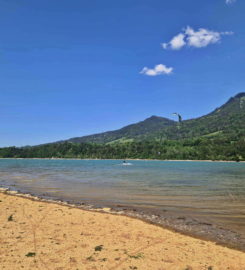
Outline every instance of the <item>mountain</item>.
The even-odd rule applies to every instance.
[[[190,138],[202,136],[220,136],[225,134],[230,136],[241,135],[245,136],[245,92],[238,94],[230,99],[223,105],[212,112],[204,116],[194,119],[186,120],[179,124],[168,127],[162,131],[161,135],[167,139],[177,139]]]
[[[85,143],[89,142],[96,143],[121,142],[130,141],[137,139],[139,140],[150,137],[151,135],[160,131],[165,128],[176,124],[176,122],[172,120],[163,117],[155,116],[151,116],[143,121],[133,124],[129,125],[117,130],[100,133],[87,136],[72,138],[65,141],[76,143]]]
[[[230,135],[235,133],[242,129],[245,129],[245,93],[240,93],[231,98],[223,105],[207,115],[197,118],[183,121],[180,123],[174,121],[163,117],[156,116],[152,116],[138,123],[129,125],[120,129],[86,136],[73,138],[66,140],[66,142],[79,143],[120,143],[133,141],[166,139],[173,140],[203,136],[216,136],[229,133]]]
[[[64,141],[29,147],[14,147],[0,148],[0,157],[5,158],[77,158],[125,159],[128,158],[151,159],[208,160],[222,160],[245,161],[245,93],[240,93],[231,98],[223,105],[208,114],[198,118],[186,120],[179,123],[162,117],[153,116],[135,124],[129,125],[120,129],[92,135],[69,139]]]

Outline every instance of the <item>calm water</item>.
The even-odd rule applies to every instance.
[[[0,185],[26,192],[30,192],[38,195],[45,194],[53,198],[59,198],[81,202],[96,202],[107,207],[114,204],[119,204],[151,208],[164,209],[168,211],[200,217],[204,217],[226,225],[231,228],[236,228],[240,231],[245,231],[245,163],[205,162],[143,161],[130,161],[132,166],[122,166],[121,161],[111,160],[27,160],[1,159],[0,164]]]

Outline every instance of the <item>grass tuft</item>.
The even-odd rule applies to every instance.
[[[127,255],[131,258],[137,259],[144,258],[144,257],[143,253],[139,253],[135,255],[129,255],[129,254]]]
[[[13,221],[13,214],[8,217],[8,221]]]
[[[93,249],[96,251],[101,251],[103,249],[103,245],[98,245],[100,246],[97,246]]]
[[[94,256],[90,256],[86,258],[88,261],[94,261],[96,260],[92,257]]]
[[[34,252],[29,252],[24,256],[29,257],[33,257],[37,254]]]

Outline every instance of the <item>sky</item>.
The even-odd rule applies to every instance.
[[[0,0],[0,146],[19,146],[39,144],[121,128],[126,125],[137,122],[154,115],[175,119],[172,113],[177,111],[185,119],[195,118],[211,112],[239,92],[245,92],[245,0],[239,0],[110,0],[44,0],[40,1],[26,0]]]

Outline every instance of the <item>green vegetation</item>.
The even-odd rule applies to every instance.
[[[165,118],[153,116],[139,123],[128,126],[119,130],[78,138],[72,139],[65,141],[30,147],[14,147],[0,148],[0,157],[5,158],[73,158],[125,159],[129,158],[136,159],[169,159],[176,160],[180,159],[185,160],[227,160],[240,161],[245,160],[245,101],[245,93],[240,93],[225,104],[211,113],[199,118],[183,121],[180,124],[171,120]]]
[[[0,157],[7,158],[79,158],[84,159],[88,158],[111,159],[124,159],[128,158],[137,159],[167,159],[176,160],[180,159],[197,160],[229,160],[240,161],[245,160],[245,138],[243,137],[239,138],[222,136],[217,136],[212,138],[200,137],[189,139],[174,140],[154,141],[133,142],[121,144],[103,144],[85,143],[77,144],[68,142],[56,144],[50,144],[39,146],[24,148],[9,147],[0,149]]]
[[[95,249],[94,247],[95,251],[102,251],[103,247],[103,245],[98,245],[100,246],[96,246]]]
[[[144,258],[144,257],[143,253],[139,253],[135,255],[129,255],[128,253],[129,258],[137,259]]]
[[[92,255],[88,257],[87,256],[86,260],[90,261],[94,261],[92,262],[96,261],[94,257]]]
[[[37,254],[34,252],[30,252],[25,255],[27,257],[33,257]]]
[[[100,144],[112,142],[126,142],[131,141],[136,139],[140,140],[148,138],[154,133],[160,132],[163,129],[167,127],[175,124],[175,121],[162,117],[155,116],[151,116],[151,117],[144,120],[138,123],[129,125],[118,130],[105,132],[103,133],[86,136],[74,138],[67,140],[68,142],[77,143],[95,143]]]
[[[11,215],[8,217],[8,221],[13,221],[13,215]]]

